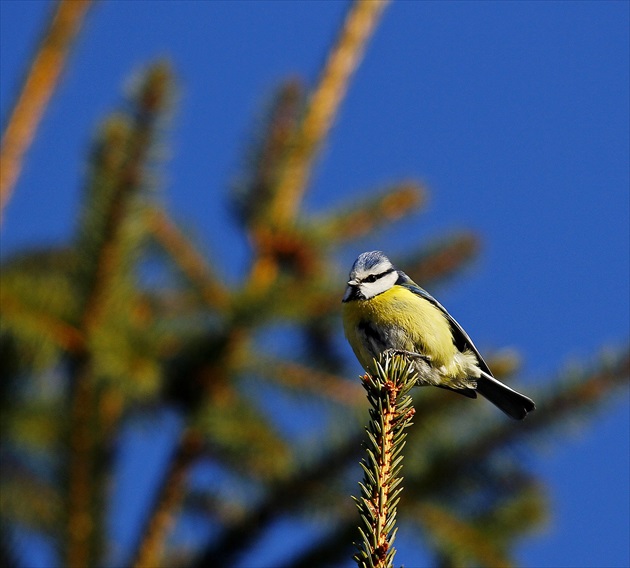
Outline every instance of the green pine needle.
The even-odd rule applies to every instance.
[[[365,451],[361,464],[364,473],[363,480],[360,484],[361,498],[352,497],[358,507],[362,523],[358,528],[362,538],[356,544],[358,551],[354,558],[360,568],[392,568],[395,552],[393,545],[396,533],[396,510],[402,489],[400,475],[403,459],[402,450],[405,444],[405,430],[411,423],[414,411],[409,393],[417,378],[412,362],[398,355],[384,355],[375,363],[376,375],[365,375],[362,380],[371,407],[369,411],[370,420],[366,428],[367,436]]]

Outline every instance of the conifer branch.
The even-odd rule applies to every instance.
[[[28,72],[5,128],[0,149],[0,222],[2,218],[2,213],[10,197],[14,185],[19,175],[24,157],[33,139],[46,107],[54,91],[67,58],[71,46],[92,0],[60,0],[44,37]]]
[[[86,266],[88,292],[83,311],[82,326],[88,335],[97,327],[106,310],[108,295],[117,275],[130,267],[125,265],[125,254],[129,253],[124,231],[124,226],[134,199],[146,183],[145,166],[153,143],[157,123],[167,105],[171,83],[171,72],[166,64],[157,64],[150,67],[135,95],[133,116],[115,120],[108,124],[100,150],[96,156],[97,166],[93,181],[93,201],[102,200],[98,211],[88,211],[84,223],[82,239],[79,243],[80,252],[94,255],[94,262]],[[94,229],[92,223],[101,229],[97,239],[89,240]]]
[[[147,212],[149,228],[155,239],[169,255],[170,259],[179,267],[182,272],[198,290],[204,301],[210,308],[221,309],[226,307],[229,299],[227,290],[214,273],[204,257],[181,231],[164,210],[156,207]]]
[[[188,429],[183,433],[182,438],[176,449],[174,457],[170,460],[170,464],[162,485],[158,491],[155,504],[151,509],[145,528],[141,534],[141,540],[132,563],[133,568],[154,568],[161,565],[161,557],[166,541],[166,536],[174,521],[175,515],[183,499],[185,479],[191,464],[201,453],[203,442],[198,432],[193,429]]]
[[[400,356],[384,355],[377,364],[375,375],[366,374],[362,380],[368,395],[370,420],[366,430],[368,434],[366,454],[361,463],[364,475],[361,485],[361,498],[354,498],[361,516],[360,532],[362,539],[357,545],[358,551],[354,558],[360,568],[392,568],[395,552],[393,545],[396,533],[396,509],[402,489],[400,473],[402,466],[404,442],[406,435],[405,429],[409,426],[415,412],[409,392],[417,380],[417,375],[412,362]]]
[[[350,406],[357,406],[361,392],[356,383],[350,382],[332,373],[323,372],[295,362],[271,357],[258,356],[246,368],[265,377],[274,382],[288,388],[302,392],[309,392],[335,402]]]
[[[481,435],[479,440],[472,444],[468,441],[465,446],[455,445],[440,458],[432,460],[429,469],[423,472],[421,476],[412,479],[408,487],[413,500],[416,504],[441,492],[444,488],[454,486],[461,477],[469,471],[470,464],[478,464],[487,462],[493,453],[498,452],[519,439],[533,435],[540,430],[545,431],[554,424],[561,424],[572,416],[581,411],[584,407],[602,403],[601,399],[611,394],[613,390],[627,383],[630,370],[630,357],[627,353],[612,361],[607,363],[550,398],[548,403],[542,401],[538,406],[539,413],[535,425],[533,421],[516,425],[504,421],[498,426]],[[355,523],[351,520],[344,520],[324,539],[297,557],[292,566],[317,566],[339,562],[345,549],[344,545],[356,530]],[[429,415],[440,416],[445,410],[444,405],[450,406],[458,397],[440,397],[440,401],[432,400],[430,405],[419,411],[425,419]],[[551,408],[560,408],[560,412],[555,412]],[[421,399],[417,405],[423,405]]]
[[[66,562],[68,566],[87,566],[92,565],[99,553],[97,540],[100,536],[99,528],[96,524],[96,493],[94,489],[95,465],[97,448],[97,432],[95,431],[96,403],[91,367],[87,362],[87,357],[81,357],[73,378],[73,389],[69,415],[70,423],[69,439],[68,474]]]
[[[309,100],[304,117],[290,145],[290,150],[278,169],[276,182],[266,224],[260,229],[254,239],[256,257],[252,266],[249,281],[249,288],[264,292],[277,276],[277,261],[274,249],[274,233],[278,228],[285,229],[291,225],[299,210],[317,152],[328,133],[347,89],[350,77],[358,65],[366,45],[388,0],[355,0],[351,6],[336,43],[329,54],[316,87]]]
[[[492,455],[520,439],[530,438],[540,431],[548,431],[550,427],[560,424],[577,415],[586,408],[599,404],[616,389],[627,384],[630,373],[630,355],[626,353],[615,360],[606,363],[586,374],[547,398],[536,396],[538,413],[528,421],[516,423],[501,421],[480,432],[476,432],[473,440],[466,440],[463,444],[453,445],[431,461],[430,467],[421,475],[412,479],[409,484],[409,489],[416,498],[425,498],[440,492],[445,487],[452,487],[457,479],[473,463],[482,463],[490,459]]]
[[[244,227],[253,234],[254,239],[257,232],[263,229],[278,186],[278,175],[284,161],[291,151],[304,107],[304,94],[302,84],[294,79],[286,81],[279,86],[271,102],[264,121],[255,137],[252,147],[248,152],[249,162],[248,171],[237,180],[233,187],[232,203],[235,214]]]
[[[385,192],[359,204],[353,203],[346,209],[323,218],[315,220],[314,225],[316,229],[323,237],[336,243],[361,237],[386,224],[391,223],[409,213],[414,209],[422,206],[426,199],[426,192],[424,187],[416,182],[404,182],[391,187]]]
[[[317,151],[328,133],[348,87],[349,79],[359,63],[366,45],[388,0],[355,0],[350,9],[336,43],[328,57],[316,88],[311,97],[300,129],[295,147],[284,166],[280,180],[271,217],[280,225],[284,225],[294,218],[298,210]]]
[[[93,566],[100,553],[101,528],[104,469],[98,467],[108,451],[103,431],[111,431],[119,411],[101,413],[99,406],[101,394],[97,388],[99,373],[95,360],[108,315],[111,311],[112,299],[116,298],[128,306],[134,294],[128,290],[118,290],[116,284],[122,278],[131,279],[132,267],[130,249],[139,243],[125,233],[126,223],[130,218],[132,201],[143,186],[147,156],[153,142],[154,129],[167,101],[170,73],[166,65],[156,65],[150,68],[136,92],[133,117],[111,122],[97,154],[94,179],[90,188],[92,201],[87,209],[78,246],[82,261],[81,272],[84,295],[79,326],[88,349],[73,360],[68,440],[69,446],[67,481],[68,493],[66,562],[70,566]]]
[[[77,328],[52,315],[47,314],[42,311],[30,310],[17,298],[3,289],[0,295],[0,308],[4,319],[14,321],[16,325],[20,325],[31,328],[61,349],[69,353],[76,355],[83,353],[85,346],[83,335]]]
[[[451,548],[450,555],[444,554],[440,556],[444,565],[453,566],[461,565],[460,553],[464,551],[475,553],[470,555],[482,566],[499,566],[503,568],[511,568],[514,564],[502,549],[484,534],[483,530],[473,524],[466,521],[446,509],[435,504],[423,503],[418,504],[415,508],[424,525],[431,527],[431,532],[440,536]]]
[[[312,464],[294,472],[287,478],[275,482],[270,486],[265,499],[232,523],[228,524],[218,540],[211,543],[198,557],[192,565],[193,568],[204,568],[210,566],[222,566],[233,565],[240,555],[252,547],[252,543],[259,537],[261,533],[277,519],[295,508],[297,501],[320,501],[322,493],[346,467],[349,460],[357,455],[360,439],[357,435],[353,435],[339,446],[332,449]],[[352,537],[355,533],[353,529],[343,542],[350,543]],[[319,563],[315,566],[321,566],[325,563]]]
[[[479,238],[475,234],[468,232],[462,232],[448,237],[430,245],[425,249],[416,254],[406,255],[404,259],[399,261],[399,265],[407,266],[406,272],[414,281],[423,283],[434,282],[438,280],[443,280],[448,277],[460,273],[463,265],[476,257],[480,248]]]
[[[520,423],[504,422],[479,436],[474,443],[468,443],[465,448],[460,448],[452,458],[463,463],[468,460],[485,458],[491,453],[520,437],[529,436],[557,424],[602,401],[607,396],[616,388],[627,384],[630,376],[630,354],[627,352],[611,361],[605,361],[598,367],[573,380],[559,391],[546,398],[536,396],[538,413],[533,419]]]

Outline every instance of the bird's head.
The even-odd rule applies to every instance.
[[[399,274],[386,256],[381,251],[372,251],[360,254],[354,263],[350,272],[348,284],[343,298],[343,302],[355,300],[367,300],[390,289],[398,281]]]

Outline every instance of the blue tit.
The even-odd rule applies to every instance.
[[[373,251],[360,254],[352,266],[343,300],[343,322],[345,334],[358,360],[367,372],[372,372],[374,360],[387,351],[402,354],[413,360],[419,385],[431,385],[449,389],[474,399],[477,392],[514,419],[522,419],[535,408],[534,402],[494,378],[488,366],[466,332],[438,301],[409,278],[404,272],[397,270],[381,251]]]

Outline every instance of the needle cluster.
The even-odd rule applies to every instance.
[[[360,498],[354,498],[360,513],[362,523],[359,528],[361,539],[357,546],[359,550],[354,557],[359,567],[392,567],[395,551],[393,544],[396,533],[396,510],[402,490],[401,468],[404,457],[402,451],[405,445],[406,431],[415,413],[409,393],[417,378],[412,364],[401,356],[386,355],[378,362],[376,375],[367,374],[361,379],[370,405],[370,420],[366,429],[368,437],[361,465],[364,473]]]

